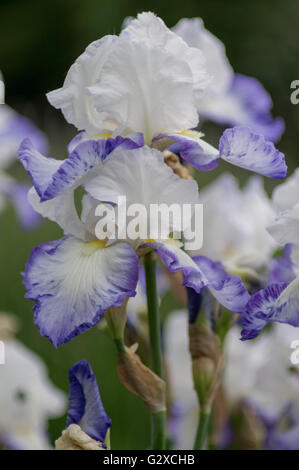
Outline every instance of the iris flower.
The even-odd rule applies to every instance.
[[[195,180],[179,178],[164,162],[162,153],[145,146],[137,148],[140,143],[128,138],[118,137],[114,139],[80,142],[64,162],[44,157],[26,140],[20,148],[19,157],[31,178],[34,186],[30,191],[29,198],[34,208],[43,216],[55,221],[62,227],[66,236],[59,240],[46,243],[34,249],[26,266],[24,281],[27,291],[26,296],[36,302],[34,307],[35,321],[43,335],[49,338],[55,346],[59,346],[97,323],[108,308],[122,304],[125,298],[135,296],[139,269],[138,255],[142,255],[145,251],[155,250],[170,273],[183,271],[183,284],[199,292],[207,284],[215,296],[229,308],[235,302],[238,311],[243,308],[248,295],[239,278],[228,275],[220,265],[200,256],[193,259],[182,249],[177,239],[140,239],[134,240],[118,238],[114,240],[98,239],[95,232],[98,219],[95,215],[96,207],[100,204],[117,206],[119,194],[125,196],[128,204],[140,203],[147,208],[154,203],[158,204],[165,203],[169,206],[179,200],[179,205],[198,203],[198,188]],[[74,202],[74,190],[82,184],[86,192],[82,200],[82,210],[79,217]]]
[[[28,191],[28,184],[17,182],[7,171],[9,167],[16,160],[18,147],[25,137],[29,137],[40,151],[46,151],[47,145],[46,139],[42,132],[37,129],[28,119],[18,114],[12,109],[8,105],[4,104],[4,84],[0,77],[0,90],[1,94],[0,99],[0,210],[4,209],[7,200],[11,200],[19,217],[20,222],[24,228],[29,229],[35,226],[39,219],[27,201],[26,195]]]
[[[142,13],[134,20],[130,21],[118,36],[106,36],[92,43],[70,68],[62,88],[51,92],[47,95],[51,104],[62,111],[67,121],[82,131],[77,140],[107,136],[127,136],[132,133],[143,133],[146,144],[162,150],[170,148],[199,170],[207,171],[217,167],[220,158],[237,166],[274,178],[283,178],[287,172],[283,155],[269,142],[261,134],[253,132],[249,127],[234,127],[225,131],[219,141],[219,148],[215,148],[204,140],[202,134],[193,130],[198,124],[198,115],[201,100],[213,77],[209,75],[203,53],[196,47],[191,47],[178,35],[167,28],[163,21],[152,13]],[[217,85],[223,79],[217,76]]]

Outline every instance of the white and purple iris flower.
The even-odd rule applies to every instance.
[[[242,316],[242,339],[245,340],[255,338],[269,322],[274,322],[285,323],[297,327],[299,326],[299,310],[298,306],[299,296],[298,294],[299,278],[295,276],[298,269],[292,262],[289,255],[289,247],[286,247],[284,255],[280,258],[273,260],[271,264],[270,284],[264,289],[257,292],[250,298],[245,311]]]
[[[96,235],[96,226],[98,219],[95,215],[96,207],[102,204],[117,206],[119,194],[125,196],[128,206],[138,203],[147,208],[153,203],[170,205],[176,202],[180,193],[180,206],[186,203],[193,204],[198,203],[198,188],[195,180],[179,178],[164,162],[162,153],[145,146],[137,148],[136,140],[118,137],[114,139],[85,141],[77,145],[66,160],[60,161],[44,157],[26,140],[19,149],[19,157],[31,178],[34,186],[29,193],[29,200],[37,212],[59,224],[65,232],[65,238],[41,245],[33,250],[26,267],[24,279],[28,298],[35,300],[35,322],[43,335],[49,338],[55,346],[59,346],[97,323],[108,308],[122,304],[125,298],[135,296],[139,270],[138,254],[145,250],[155,250],[170,273],[183,271],[183,284],[199,293],[207,285],[215,297],[227,307],[239,312],[247,294],[239,278],[228,275],[220,265],[200,256],[193,259],[184,252],[179,241],[172,239],[108,239],[99,240]],[[85,190],[80,217],[77,212],[74,201],[74,191],[81,184]]]
[[[24,228],[29,229],[35,226],[40,219],[28,203],[26,195],[30,187],[24,183],[16,182],[7,172],[8,167],[16,161],[17,151],[21,142],[24,138],[29,137],[39,151],[44,152],[47,148],[47,142],[45,137],[42,132],[37,129],[28,119],[18,114],[4,103],[4,84],[0,79],[1,90],[3,94],[0,98],[0,210],[4,208],[8,198],[13,203],[21,224]]]
[[[284,121],[280,118],[272,118],[271,113],[272,101],[269,95],[263,87],[256,79],[239,74],[235,74],[226,55],[225,46],[221,41],[205,28],[202,19],[198,18],[180,20],[173,29],[190,47],[199,48],[205,57],[207,70],[212,78],[204,95],[199,101],[199,111],[200,117],[223,125],[240,126],[248,126],[255,132],[264,135],[266,139],[275,142],[279,139],[284,129]]]
[[[82,359],[69,369],[69,398],[67,420],[66,427],[76,423],[87,435],[104,446],[106,435],[112,423],[105,410],[102,402],[95,375],[89,363]]]
[[[62,111],[67,121],[76,126],[79,131],[83,131],[75,142],[88,138],[114,137],[120,135],[125,137],[133,133],[142,133],[146,144],[162,150],[168,148],[180,154],[182,158],[199,170],[207,171],[217,167],[220,158],[234,165],[271,177],[280,179],[286,175],[286,167],[283,155],[259,133],[253,132],[247,125],[226,130],[220,140],[218,149],[201,139],[204,135],[193,130],[198,124],[201,101],[212,80],[220,84],[222,77],[213,77],[208,70],[203,52],[197,47],[191,47],[177,34],[169,30],[160,18],[151,13],[142,13],[134,20],[130,20],[119,36],[106,36],[92,43],[70,68],[62,88],[51,92],[47,95],[51,104]]]
[[[298,242],[299,230],[298,204],[299,198],[299,174],[297,170],[288,180],[280,185],[274,190],[273,197],[273,201],[278,213],[276,219],[267,229],[277,243],[281,245],[285,245],[284,254],[282,257],[275,259],[271,262],[270,285],[264,289],[258,292],[250,299],[245,313],[242,318],[243,324],[242,338],[245,339],[255,338],[267,323],[273,321],[285,323],[295,326],[299,326],[299,310],[298,305],[299,301],[298,288],[299,284],[298,269],[299,255],[299,246]]]

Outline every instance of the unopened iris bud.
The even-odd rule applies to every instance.
[[[214,334],[208,325],[202,322],[198,322],[189,325],[189,346],[192,359],[192,367],[194,387],[198,396],[199,402],[202,407],[208,407],[213,401],[220,381],[222,357],[219,337]]]
[[[122,344],[124,340],[124,333],[126,322],[126,314],[128,298],[126,298],[121,306],[115,306],[108,309],[105,314],[105,318],[113,338],[117,345],[118,343]]]
[[[63,431],[59,439],[56,440],[55,445],[56,450],[103,450],[105,449],[102,443],[93,439],[84,432],[79,425],[75,424],[71,424],[68,428]]]
[[[151,412],[156,413],[166,410],[166,383],[142,363],[139,357],[136,353],[137,345],[134,345],[129,348],[126,347],[124,352],[119,352],[118,357],[118,374],[121,381],[126,388],[132,393],[138,396],[147,406]]]

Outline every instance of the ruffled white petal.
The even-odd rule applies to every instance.
[[[203,54],[206,61],[205,63],[207,71],[211,78],[206,94],[214,93],[217,97],[229,89],[234,75],[233,70],[227,58],[224,44],[215,36],[205,28],[202,19],[198,18],[193,18],[191,19],[181,19],[173,29],[174,32],[183,38],[186,43],[193,48],[198,48]],[[201,103],[199,109],[201,113]]]
[[[210,85],[211,78],[208,70],[207,59],[204,55],[204,51],[195,44],[191,44],[180,34],[174,28],[174,32],[168,29],[163,21],[153,13],[149,12],[145,12],[138,15],[137,19],[133,19],[123,31],[120,37],[127,37],[133,39],[141,40],[147,38],[150,43],[165,50],[174,56],[184,59],[191,69],[193,77],[193,85],[196,97],[199,98],[204,90]]]
[[[89,93],[98,112],[105,112],[120,124],[118,132],[143,132],[146,143],[150,143],[153,137],[168,130],[179,131],[197,126],[198,118],[194,98],[192,74],[187,63],[179,57],[170,54],[162,48],[150,43],[145,39],[131,40],[124,38],[118,42],[113,52],[106,61],[100,78],[94,85],[89,87]]]
[[[117,37],[115,36],[106,36],[101,39],[90,44],[83,53],[70,68],[66,77],[63,87],[47,94],[48,101],[56,108],[62,111],[67,121],[76,126],[78,130],[86,130],[92,137],[100,132],[109,132],[115,128],[115,123],[109,121],[104,113],[98,113],[94,107],[89,96],[86,93],[86,88],[92,85],[100,76],[103,65],[107,58],[112,53]]]

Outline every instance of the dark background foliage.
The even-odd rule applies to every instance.
[[[62,159],[65,145],[75,133],[75,129],[65,123],[60,113],[50,106],[45,97],[46,92],[61,86],[68,68],[89,43],[105,34],[118,33],[124,18],[145,10],[155,11],[171,28],[180,18],[199,16],[203,18],[207,28],[225,42],[228,56],[235,71],[258,78],[270,93],[274,103],[274,114],[282,116],[286,123],[286,131],[278,147],[286,154],[290,172],[298,165],[297,148],[299,144],[299,107],[290,103],[290,83],[299,77],[299,40],[298,36],[299,2],[292,0],[204,0],[166,1],[114,0],[0,0],[0,66],[6,82],[6,102],[30,118],[49,135],[52,155]],[[112,440],[114,448],[147,448],[149,436],[149,423],[142,404],[119,384],[115,369],[116,357],[113,346],[108,336],[96,329],[87,332],[56,351],[47,340],[41,337],[33,324],[30,301],[24,300],[24,288],[21,282],[21,272],[32,248],[37,244],[57,238],[61,235],[59,228],[47,221],[33,233],[27,233],[19,229],[13,209],[9,207],[0,218],[0,310],[13,312],[21,318],[22,326],[19,337],[30,347],[41,355],[47,362],[52,380],[60,387],[67,390],[67,370],[75,361],[84,358],[89,360],[97,374],[105,406],[113,421]],[[50,422],[51,439],[58,436],[64,423],[63,419]],[[203,129],[215,139],[221,132],[216,126],[209,125]],[[26,178],[22,169],[17,163],[12,171],[21,178]],[[199,179],[200,186],[216,175],[212,173]],[[234,173],[243,180],[248,174],[238,171]],[[169,308],[169,301],[164,301],[162,307],[165,311]],[[226,168],[223,163],[218,172]],[[272,188],[272,183],[267,182],[268,188]]]

